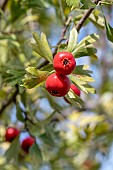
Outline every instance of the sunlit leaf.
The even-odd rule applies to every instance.
[[[89,19],[95,26],[100,28],[103,29],[104,29],[105,25],[104,24],[104,18],[103,18],[100,16],[96,16],[93,14],[92,13],[89,17]]]
[[[46,35],[43,33],[42,32],[40,37],[38,33],[35,32],[34,31],[33,36],[36,42],[36,44],[31,44],[32,49],[36,52],[41,56],[48,60],[51,64],[52,63],[53,59],[52,53],[46,38]]]
[[[93,82],[94,80],[91,76],[81,75],[70,75],[70,78],[74,84],[80,88],[80,89],[86,93],[94,93],[92,94],[96,93],[95,89],[90,85],[86,83],[89,82]]]
[[[93,47],[92,43],[94,43],[97,39],[98,41],[99,36],[96,34],[92,34],[90,35],[89,35],[82,40],[77,44],[75,49],[74,49],[72,53],[75,57],[76,58],[86,56],[92,56],[90,57],[95,56],[96,51],[97,52],[96,48]]]
[[[78,33],[76,29],[74,27],[70,32],[69,41],[68,42],[67,51],[72,52],[75,47],[77,43],[78,37]]]

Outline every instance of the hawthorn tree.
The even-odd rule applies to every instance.
[[[111,0],[20,0],[2,0],[0,3],[0,169],[5,170],[47,170],[61,170],[65,169],[70,170],[99,170],[103,163],[103,161],[109,154],[113,136],[113,103],[113,69],[112,71],[113,63],[112,59],[113,49],[113,1]]]

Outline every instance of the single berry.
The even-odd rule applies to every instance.
[[[6,132],[5,137],[6,141],[10,142],[14,140],[20,133],[20,132],[17,128],[13,127],[8,127],[6,130]]]
[[[61,52],[57,53],[54,57],[53,63],[54,69],[55,69],[57,73],[65,75],[69,75],[74,70],[76,66],[76,62],[73,55],[71,53],[67,52]]]
[[[28,137],[24,139],[21,144],[22,149],[27,153],[29,153],[29,150],[31,146],[35,143],[35,139],[32,137]]]
[[[81,93],[79,89],[73,84],[71,84],[70,87],[74,92],[76,95],[80,96],[80,92]]]
[[[68,77],[64,75],[61,75],[57,73],[55,73],[51,74],[51,75],[47,77],[45,84],[45,86],[48,92],[53,96],[61,97],[66,95],[68,92],[70,88],[70,82]]]

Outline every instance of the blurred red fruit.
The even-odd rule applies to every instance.
[[[20,133],[20,132],[17,128],[13,127],[8,127],[6,130],[6,132],[5,137],[6,141],[10,142],[14,140]]]
[[[22,149],[27,153],[29,153],[29,148],[35,143],[35,139],[32,137],[28,137],[24,139],[21,144]]]

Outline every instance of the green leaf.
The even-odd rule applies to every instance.
[[[49,61],[51,64],[53,62],[53,58],[51,50],[47,41],[46,36],[44,33],[41,33],[41,36],[37,35],[39,34],[35,32],[34,31],[33,36],[36,42],[36,44],[31,44],[32,49],[37,53],[39,53],[37,54],[43,57]]]
[[[31,162],[34,170],[38,168],[40,168],[38,167],[42,164],[43,160],[42,154],[40,149],[38,145],[39,144],[34,143],[36,144],[34,144],[31,146],[29,151],[31,158],[32,161]]]
[[[84,107],[85,104],[84,101],[71,90],[70,90],[66,96],[65,95],[66,98],[71,104],[76,105],[76,106],[81,108]]]
[[[22,111],[20,107],[19,102],[17,102],[16,105],[16,115],[18,120],[24,122],[24,118],[22,114]]]
[[[77,65],[74,71],[73,70],[73,74],[83,75],[87,75],[88,76],[93,73],[91,70],[88,70],[89,66],[87,65]]]
[[[3,78],[4,78],[4,83],[9,85],[13,86],[17,84],[21,84],[22,82],[22,78],[23,78],[25,74],[25,70],[22,68],[15,68],[15,67],[11,70],[10,71],[8,67],[1,67],[0,70],[1,73]]]
[[[107,21],[105,17],[104,16],[105,21],[105,25],[106,29],[107,37],[109,41],[113,42],[113,29]]]
[[[39,86],[42,82],[40,82],[40,83],[39,85],[38,80],[37,77],[35,77],[29,74],[30,75],[26,74],[24,79],[22,81],[25,83],[21,86],[25,86],[23,87],[30,89],[36,87],[38,84]]]
[[[94,14],[90,14],[89,19],[95,26],[100,28],[103,29],[104,29],[105,25],[104,24],[104,18],[103,18],[100,16],[95,16]]]
[[[48,64],[46,65],[40,68],[42,69],[39,70],[44,71],[49,71],[50,72],[54,70],[53,65],[54,64]]]
[[[76,78],[81,81],[86,82],[94,82],[94,80],[91,76],[83,75],[76,75]]]
[[[113,1],[111,0],[109,0],[105,1],[107,0],[102,0],[101,4],[108,5],[113,4]]]
[[[97,34],[92,34],[90,35],[89,35],[79,42],[76,46],[73,52],[72,53],[76,58],[84,56],[89,56],[93,57],[91,56],[95,57],[96,60],[98,58],[96,57],[95,54],[97,51],[93,46],[92,43],[93,43],[100,38],[99,37]]]
[[[68,6],[74,6],[74,7],[79,5],[79,0],[65,0]]]
[[[89,47],[85,48],[81,48],[76,51],[72,52],[75,58],[81,58],[79,57],[89,56],[94,59],[97,60],[98,59],[96,55],[94,54],[97,52],[96,48],[95,48],[90,45]]]
[[[13,86],[17,84],[21,84],[23,76],[10,76],[4,79],[4,83],[7,85]]]
[[[80,0],[83,5],[82,5],[81,9],[86,9],[91,8],[96,6],[96,4],[91,1],[93,0]]]
[[[48,74],[48,72],[46,71],[41,71],[39,70],[35,67],[29,67],[25,69],[26,71],[34,76],[38,77],[41,76],[47,76]]]
[[[49,73],[50,72],[45,71],[41,71],[34,67],[29,67],[25,69],[27,70],[25,71],[29,72],[25,75],[25,77],[22,81],[24,82],[23,86],[29,89],[36,87],[34,86],[39,86],[40,85],[44,82],[46,78]]]
[[[76,29],[74,27],[70,32],[69,40],[68,43],[67,50],[68,52],[72,52],[75,47],[77,43],[78,37],[78,33]]]
[[[54,132],[52,127],[48,125],[46,125],[45,128],[46,135],[48,139],[50,139],[51,144],[54,145],[55,143],[55,137]]]
[[[86,46],[95,42],[99,39],[99,36],[96,34],[92,34],[87,36],[77,44],[76,48],[86,47]]]
[[[88,92],[92,94],[96,94],[96,90],[89,84],[85,84],[84,86],[87,91]]]
[[[90,85],[86,83],[88,82],[93,82],[94,80],[91,76],[81,75],[72,75],[72,74],[69,76],[72,82],[83,91],[86,93],[93,93],[94,95],[95,91],[95,89]]]
[[[12,159],[16,164],[18,161],[19,147],[19,136],[15,138],[11,144],[9,148],[5,153],[7,163],[11,161]]]
[[[60,44],[58,47],[57,53],[60,52],[67,51],[67,44]]]

